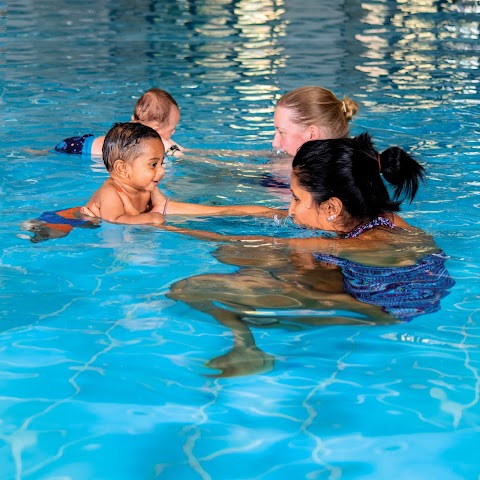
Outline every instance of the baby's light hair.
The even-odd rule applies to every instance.
[[[178,104],[168,92],[157,88],[152,88],[144,93],[138,100],[135,106],[133,116],[135,121],[142,122],[158,121],[162,126],[169,118],[172,107],[178,108]]]

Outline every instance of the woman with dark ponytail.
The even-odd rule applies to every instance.
[[[417,228],[411,227],[396,214],[404,200],[413,201],[420,183],[424,178],[424,168],[400,147],[391,147],[381,153],[377,152],[368,134],[363,134],[355,138],[308,142],[301,147],[294,159],[291,186],[293,197],[289,211],[296,224],[337,233],[337,239],[328,243],[319,239],[314,258],[324,264],[338,267],[343,275],[343,289],[358,301],[382,307],[382,311],[398,319],[407,321],[420,314],[438,310],[440,300],[454,283],[445,268],[446,256],[435,244],[432,238]],[[394,187],[393,199],[389,194],[382,177]]]
[[[223,242],[213,254],[220,262],[238,266],[237,272],[226,274],[206,274],[191,277],[172,284],[169,297],[186,303],[214,317],[234,333],[234,346],[231,351],[209,362],[209,366],[220,369],[220,376],[231,376],[273,369],[273,357],[260,350],[247,324],[266,325],[288,319],[297,323],[322,324],[356,323],[371,324],[412,320],[416,316],[438,310],[442,299],[454,283],[444,265],[447,258],[429,235],[417,228],[408,225],[398,214],[403,201],[412,202],[424,177],[424,168],[400,147],[391,147],[380,153],[374,147],[370,135],[363,134],[353,138],[309,141],[302,145],[293,159],[291,181],[292,200],[288,212],[294,223],[318,231],[317,235],[306,238],[277,238],[254,236],[226,236],[215,233],[168,226],[161,227],[206,240]],[[388,182],[394,189],[391,196],[384,182]],[[182,213],[188,214],[189,204],[183,204]]]
[[[292,168],[291,189],[294,197],[288,212],[295,222],[312,228],[337,232],[340,238],[354,238],[367,231],[380,227],[393,230],[397,227],[407,227],[406,223],[396,215],[403,200],[413,201],[424,175],[424,168],[400,147],[391,147],[382,153],[376,152],[369,134],[363,134],[358,137],[328,140],[307,141],[299,150],[293,161]],[[394,187],[394,195],[391,199],[382,177]]]

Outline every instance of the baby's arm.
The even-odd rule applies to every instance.
[[[144,213],[140,213],[133,205],[130,200],[128,214],[117,187],[111,180],[107,180],[101,188],[96,192],[84,207],[93,214],[109,222],[135,225],[144,224],[163,224],[165,220],[161,213],[151,211]],[[123,195],[128,196],[124,191]]]
[[[170,157],[177,157],[183,155],[184,148],[177,143],[172,139],[171,138],[167,140],[167,139],[162,138],[162,141],[164,145],[165,151],[165,156]]]

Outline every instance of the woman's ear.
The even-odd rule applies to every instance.
[[[331,197],[325,202],[326,204],[326,211],[328,216],[331,217],[333,216],[334,218],[340,215],[342,211],[343,207],[343,203],[342,202],[339,198],[335,197]]]
[[[114,163],[112,171],[122,178],[127,178],[128,174],[125,161],[121,159],[117,159]]]
[[[319,127],[316,125],[313,124],[309,126],[308,129],[309,140],[318,140],[323,138],[321,135],[321,131]]]
[[[324,140],[330,138],[331,138],[329,131],[325,128],[313,124],[308,127],[309,140]]]

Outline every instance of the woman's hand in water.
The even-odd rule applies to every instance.
[[[214,358],[207,362],[206,366],[210,368],[220,370],[220,372],[215,374],[207,374],[207,376],[216,377],[230,377],[264,373],[271,371],[274,366],[274,357],[264,352],[255,346],[239,346],[237,345],[225,354]]]

